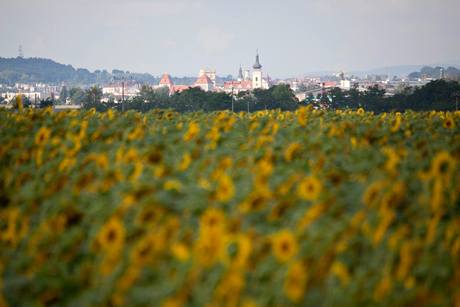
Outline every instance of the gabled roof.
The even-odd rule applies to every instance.
[[[197,86],[187,85],[180,85],[176,86],[173,86],[169,87],[169,94],[171,95],[175,93],[176,92],[180,93],[181,92],[190,88],[194,88],[197,87]],[[198,86],[199,88],[201,89],[202,88]]]
[[[224,87],[224,89],[231,89],[231,87],[232,85],[234,89],[242,89],[240,88],[248,89],[252,89],[253,82],[251,81],[226,81]]]
[[[212,80],[207,76],[204,74],[194,83],[197,84],[213,84]]]
[[[168,74],[165,74],[162,78],[159,84],[161,85],[163,84],[174,85],[174,83]]]

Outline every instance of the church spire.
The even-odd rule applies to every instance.
[[[239,73],[237,79],[237,81],[243,81],[243,78],[241,65],[240,63]]]
[[[258,48],[256,51],[256,61],[254,65],[253,64],[253,69],[261,69],[262,67],[263,66],[259,63],[259,59]]]

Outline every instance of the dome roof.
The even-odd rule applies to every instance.
[[[258,50],[256,56],[256,61],[254,65],[253,66],[254,69],[261,69],[262,67],[263,66],[259,63],[259,59]]]

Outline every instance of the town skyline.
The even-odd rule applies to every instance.
[[[0,45],[0,54],[5,57],[17,57],[18,46],[22,44],[25,57],[49,58],[61,63],[85,68],[91,71],[117,69],[127,71],[146,72],[158,75],[165,73],[177,76],[196,75],[196,71],[207,67],[216,69],[219,75],[236,75],[240,64],[245,71],[253,65],[255,52],[258,47],[264,71],[274,77],[289,77],[316,71],[364,71],[381,67],[408,65],[426,65],[434,63],[458,64],[460,60],[456,51],[460,49],[460,38],[456,32],[460,24],[455,12],[460,11],[460,3],[452,0],[445,0],[434,3],[429,1],[402,1],[392,0],[375,2],[354,0],[345,4],[334,0],[317,1],[255,2],[250,3],[237,1],[231,5],[206,1],[163,2],[112,0],[58,2],[54,0],[35,2],[23,0],[12,3],[3,3],[2,8],[8,12],[0,21],[1,27],[8,30],[0,33],[0,40],[9,43]]]

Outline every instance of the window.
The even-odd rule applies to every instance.
[[[254,81],[258,81],[258,77],[254,78],[257,79]]]

